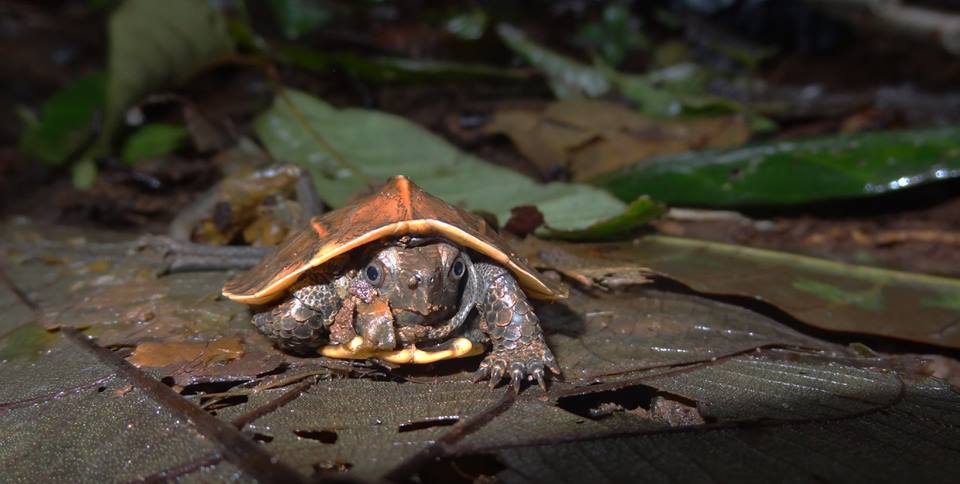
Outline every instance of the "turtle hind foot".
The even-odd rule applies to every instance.
[[[524,380],[533,380],[545,391],[547,390],[546,379],[546,371],[560,375],[560,368],[550,350],[542,340],[536,340],[529,344],[515,349],[497,348],[484,358],[474,376],[474,381],[478,382],[487,379],[491,388],[496,387],[504,378],[508,378],[515,392],[519,392]]]

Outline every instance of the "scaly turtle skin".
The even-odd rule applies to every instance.
[[[404,176],[392,177],[379,192],[312,220],[308,227],[288,240],[249,271],[227,282],[222,294],[239,302],[255,305],[254,325],[283,349],[301,353],[318,353],[337,358],[378,358],[397,363],[425,363],[480,353],[485,342],[492,342],[492,352],[482,361],[477,377],[489,378],[492,386],[508,375],[516,388],[527,376],[543,384],[545,368],[559,374],[555,359],[545,343],[538,319],[527,298],[550,300],[566,297],[563,291],[526,264],[483,220],[424,192]]]

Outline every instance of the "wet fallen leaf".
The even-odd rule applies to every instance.
[[[191,460],[216,450],[216,445],[199,433],[189,419],[162,406],[137,386],[117,376],[115,370],[70,342],[62,342],[38,364],[23,365],[0,362],[0,377],[4,382],[0,395],[0,424],[5,430],[0,437],[0,458],[6,478],[27,481],[42,481],[82,479],[131,481]],[[44,459],[45,465],[37,465],[36,459]]]
[[[167,377],[181,389],[191,385],[221,382],[242,382],[252,380],[258,375],[273,371],[289,361],[285,355],[272,348],[269,342],[257,335],[249,335],[253,341],[245,341],[237,336],[220,337],[208,342],[193,342],[172,340],[164,342],[148,342],[137,345],[128,360],[137,367],[151,368],[157,377]]]
[[[960,347],[960,282],[954,279],[841,263],[805,256],[696,240],[648,235],[632,245],[594,247],[589,253],[641,264],[677,280],[699,291],[718,294],[736,294],[768,302],[808,324],[829,330],[886,336],[956,348]]]
[[[761,347],[778,346],[840,350],[832,345],[803,335],[749,310],[700,298],[679,296],[643,286],[639,286],[607,294],[587,295],[572,290],[569,301],[562,304],[543,305],[538,311],[549,343],[561,366],[565,382],[590,382],[652,367],[679,365],[711,360]]]
[[[49,331],[36,324],[26,323],[0,335],[0,362],[15,360],[23,360],[32,361],[38,359],[51,347],[59,341],[59,335]]]
[[[88,333],[99,337],[104,344],[135,346],[143,342],[183,341],[187,336],[208,342],[220,336],[254,331],[247,325],[247,308],[218,299],[219,289],[228,275],[224,273],[192,273],[158,277],[158,269],[162,264],[162,254],[138,250],[139,245],[127,236],[87,231],[81,239],[67,230],[40,225],[5,224],[0,242],[0,253],[13,262],[4,268],[41,307],[41,316],[32,318],[49,329],[67,327],[88,328]],[[69,234],[55,241],[45,238],[59,231]],[[56,255],[62,262],[49,264],[49,255]],[[101,271],[104,261],[108,261],[107,270]]]
[[[486,132],[506,134],[526,157],[535,163],[545,176],[560,170],[569,171],[576,180],[590,179],[648,158],[694,150],[737,146],[747,141],[751,132],[741,117],[733,116],[693,119],[681,121],[666,121],[645,117],[622,105],[603,101],[569,100],[550,104],[540,111],[508,109],[498,111],[485,127]]]
[[[706,482],[750,480],[768,481],[782,479],[785,473],[803,480],[847,481],[855,468],[857,477],[880,481],[916,480],[934,482],[950,479],[959,468],[951,438],[941,434],[943,422],[959,422],[957,394],[936,379],[902,384],[882,380],[881,389],[869,386],[877,376],[847,366],[791,365],[787,373],[765,372],[762,380],[734,376],[717,381],[698,382],[701,393],[735,407],[759,398],[768,400],[758,407],[778,416],[779,421],[686,427],[679,432],[622,412],[620,417],[595,421],[571,414],[558,417],[546,405],[540,409],[515,407],[448,451],[443,461],[454,468],[470,468],[469,463],[487,463],[477,469],[504,482],[606,482],[661,481]],[[798,386],[800,391],[788,390],[789,398],[778,399],[771,394]],[[850,384],[859,396],[849,399]],[[795,414],[801,418],[784,419],[784,414]],[[867,381],[859,380],[865,374],[871,375]]]

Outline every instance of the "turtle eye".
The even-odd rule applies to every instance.
[[[378,286],[382,282],[383,278],[383,272],[381,268],[378,263],[374,262],[366,266],[363,272],[367,280],[373,285]]]
[[[457,279],[461,278],[464,275],[466,267],[462,259],[457,259],[454,263],[451,268],[451,274]]]

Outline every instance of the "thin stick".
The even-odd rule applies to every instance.
[[[960,56],[960,15],[953,14],[921,7],[905,5],[899,0],[813,0],[813,4],[828,12],[847,17],[856,17],[865,13],[871,16],[880,27],[905,33],[919,38],[936,39],[947,52]]]

